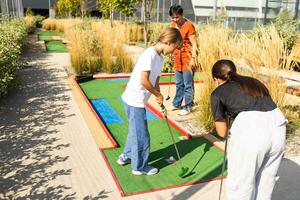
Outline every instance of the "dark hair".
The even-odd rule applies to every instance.
[[[172,16],[174,14],[182,15],[183,13],[183,7],[182,9],[181,5],[175,5],[177,4],[173,5],[172,5],[169,10],[169,15]]]
[[[266,96],[270,96],[270,94],[267,88],[263,83],[256,79],[251,77],[239,75],[236,71],[236,67],[234,63],[230,60],[222,59],[220,60],[219,60],[213,65],[212,70],[212,74],[213,78],[216,78],[221,79],[227,81],[233,81],[239,84],[240,87],[244,93],[250,96],[261,97]]]

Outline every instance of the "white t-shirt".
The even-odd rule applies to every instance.
[[[147,102],[150,97],[151,93],[141,85],[141,75],[143,71],[150,71],[149,80],[154,87],[156,82],[156,78],[160,76],[163,63],[163,57],[158,54],[155,48],[156,47],[149,47],[141,54],[136,63],[132,73],[130,79],[124,92],[121,97],[122,97],[123,101],[127,104],[134,107],[145,107],[145,106]]]

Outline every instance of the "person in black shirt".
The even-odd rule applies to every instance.
[[[272,99],[268,90],[264,84],[255,78],[239,75],[236,71],[235,64],[230,60],[219,60],[212,66],[212,75],[217,87],[211,94],[211,107],[217,133],[222,137],[228,137],[229,127],[229,117],[234,119],[230,131],[230,136],[228,149],[228,165],[227,188],[227,195],[229,200],[234,200],[271,199],[277,171],[282,158],[285,144],[286,125],[287,121],[282,113]]]

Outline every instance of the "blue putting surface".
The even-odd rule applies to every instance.
[[[147,120],[157,120],[158,118],[151,112],[147,109],[146,108],[146,112]]]
[[[151,112],[146,108],[146,114],[147,120],[158,120],[158,118]],[[121,97],[119,97],[119,99],[123,104],[123,101]]]
[[[106,99],[94,99],[96,100],[91,100],[91,103],[97,113],[101,118],[105,124],[123,124],[124,122],[121,118],[109,104]]]

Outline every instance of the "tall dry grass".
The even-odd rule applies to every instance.
[[[56,19],[48,18],[43,21],[43,24],[42,28],[49,31],[65,32],[65,30],[70,29],[73,27],[74,27],[81,24],[83,20],[75,18],[73,19]]]
[[[26,28],[28,33],[33,33],[35,30],[36,26],[36,22],[37,22],[33,16],[26,16],[25,18],[24,16],[25,25],[26,23]]]
[[[126,37],[129,43],[130,42],[134,42],[143,41],[144,39],[143,30],[143,26],[142,24],[132,23],[124,23],[125,29]]]
[[[167,23],[151,23],[149,26],[149,34],[148,39],[149,43],[153,45],[156,41],[156,40],[161,32],[168,27],[169,27],[169,24]]]
[[[126,33],[128,33],[127,27],[125,24],[117,22],[113,29],[111,27],[110,22],[105,20],[83,19],[76,19],[48,19],[44,21],[43,26],[44,29],[53,31],[64,32],[67,40],[69,41],[68,47],[71,58],[71,64],[77,74],[101,72],[115,73],[120,72],[131,72],[133,63],[130,55],[125,52],[124,45],[128,40]]]
[[[251,75],[257,78],[261,77],[262,73],[265,77],[261,79],[265,83],[271,94],[273,99],[279,108],[283,108],[285,104],[285,98],[286,84],[284,80],[279,76],[278,77],[278,72],[281,70],[288,72],[293,68],[294,63],[292,62],[293,58],[293,54],[289,53],[287,49],[284,44],[284,40],[280,36],[273,25],[266,27],[260,27],[251,35],[242,34],[242,36],[237,42],[236,47],[241,49],[241,55],[240,59],[244,59],[251,70],[249,71]]]
[[[258,78],[264,82],[268,88],[273,99],[279,108],[284,110],[285,100],[286,82],[278,76],[278,71],[281,70],[288,72],[293,66],[292,60],[293,54],[289,54],[285,46],[283,40],[279,35],[274,26],[264,27],[260,27],[255,31],[251,33],[234,33],[227,29],[217,26],[212,26],[211,25],[201,27],[198,38],[199,46],[199,53],[198,60],[204,73],[203,77],[205,83],[202,87],[199,98],[199,109],[196,114],[200,124],[208,131],[213,130],[213,122],[210,105],[210,94],[215,88],[211,74],[211,66],[218,60],[224,58],[231,59],[236,63],[239,74],[247,75]]]
[[[198,39],[199,47],[198,51],[199,51],[197,59],[203,73],[203,79],[205,84],[202,85],[201,90],[198,97],[194,97],[199,101],[199,108],[196,114],[198,121],[207,131],[211,131],[214,127],[213,123],[213,119],[211,113],[210,99],[210,95],[213,90],[215,86],[213,80],[211,76],[211,67],[218,59],[225,58],[231,58],[228,53],[230,46],[229,40],[231,32],[230,30],[217,26],[213,26],[210,25],[206,26],[202,26],[198,31]]]
[[[66,36],[70,43],[68,48],[71,56],[71,62],[74,69],[77,74],[91,73],[100,72],[115,73],[122,72],[131,72],[133,63],[132,62],[132,58],[125,52],[124,47],[124,43],[126,43],[126,37],[124,37],[125,30],[125,26],[115,26],[112,30],[109,21],[95,21],[87,20],[89,21],[82,20],[80,24],[76,21],[74,26],[65,26],[65,30]],[[64,24],[70,24],[67,20]]]

